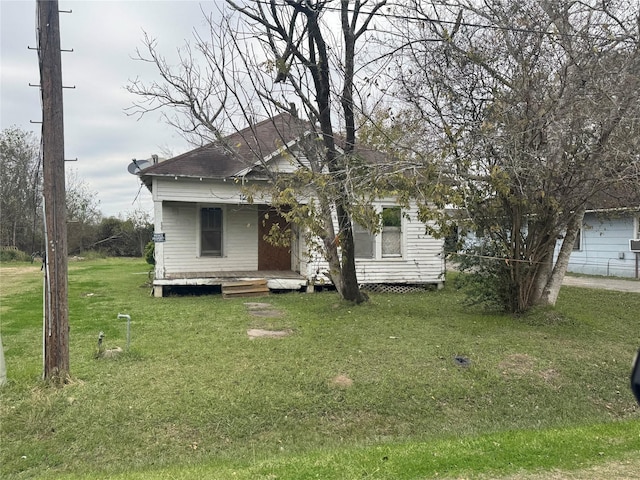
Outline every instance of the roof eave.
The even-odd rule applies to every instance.
[[[286,144],[280,147],[267,155],[256,161],[250,166],[242,169],[233,175],[235,177],[243,177],[247,175],[256,167],[267,163],[274,158],[279,155],[289,150],[300,141],[300,139],[306,136],[312,132],[308,130],[291,140]]]

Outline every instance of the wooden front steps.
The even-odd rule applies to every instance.
[[[222,292],[223,298],[246,297],[263,296],[268,295],[270,291],[267,285],[267,279],[256,279],[253,280],[226,282],[222,283]]]

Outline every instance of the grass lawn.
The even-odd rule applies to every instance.
[[[556,309],[543,309],[522,317],[486,313],[465,305],[463,295],[448,285],[444,290],[405,295],[372,294],[370,303],[358,307],[340,301],[334,293],[272,295],[268,297],[224,300],[218,295],[151,298],[146,284],[148,266],[140,259],[109,259],[70,263],[69,276],[71,383],[61,388],[42,383],[42,277],[38,265],[6,264],[0,266],[0,328],[10,382],[0,390],[0,478],[45,478],[192,479],[203,478],[323,478],[421,479],[432,478],[632,478],[640,469],[640,412],[628,388],[631,357],[639,345],[640,294],[563,287]],[[98,332],[104,332],[106,348],[126,347],[126,321],[116,317],[119,313],[131,315],[131,349],[114,358],[96,358]],[[283,330],[291,334],[284,338],[248,338],[247,329]],[[246,302],[269,302],[268,311],[252,312]]]

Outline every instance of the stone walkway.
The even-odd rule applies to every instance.
[[[247,308],[250,314],[255,317],[272,318],[279,318],[284,316],[283,312],[274,308],[270,303],[256,302],[249,302],[244,304]],[[261,338],[283,338],[292,335],[293,331],[290,329],[282,329],[278,330],[270,329],[252,328],[247,330],[247,334],[250,339]]]

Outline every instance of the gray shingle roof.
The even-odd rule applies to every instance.
[[[251,167],[267,156],[300,137],[309,130],[309,124],[286,113],[283,113],[225,137],[222,142],[215,142],[195,149],[146,168],[138,173],[146,185],[150,185],[150,177],[157,176],[175,176],[220,179],[232,177]]]
[[[603,191],[599,192],[587,202],[587,210],[594,210],[629,209],[640,209],[640,186],[634,181],[620,182]]]

